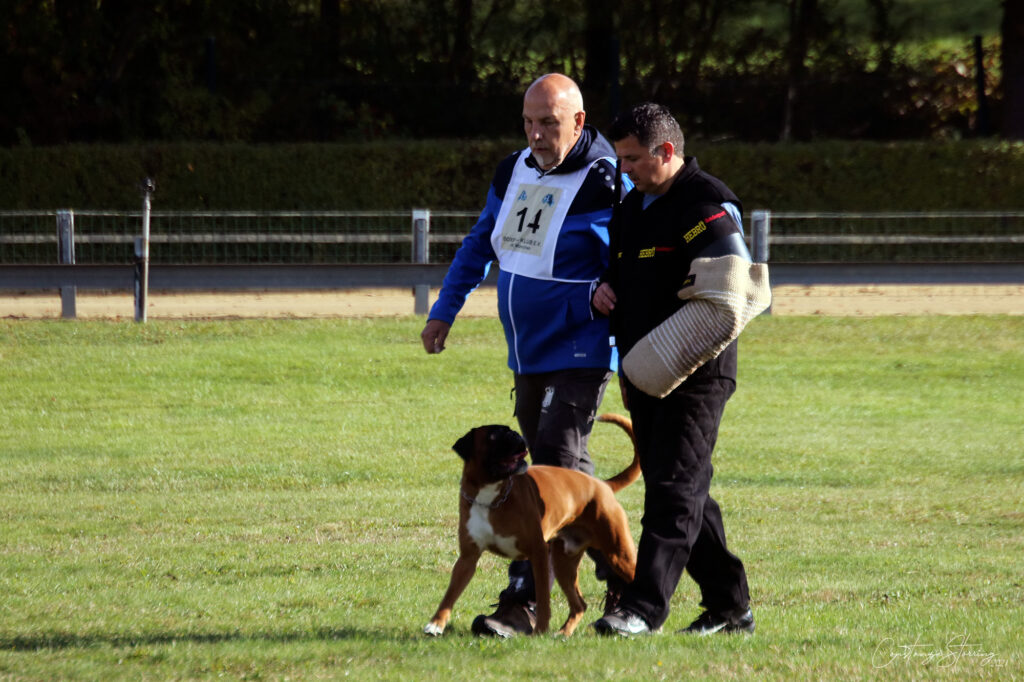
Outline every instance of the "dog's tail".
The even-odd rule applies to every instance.
[[[615,476],[605,481],[615,493],[636,481],[640,476],[641,470],[638,450],[631,420],[621,415],[612,413],[606,413],[597,417],[598,421],[616,424],[628,434],[633,445],[634,456],[632,461],[627,468]]]

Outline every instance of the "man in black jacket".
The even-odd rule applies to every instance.
[[[721,511],[709,494],[712,471],[711,457],[725,405],[735,389],[737,356],[736,338],[749,319],[766,308],[770,299],[766,265],[752,263],[743,238],[740,200],[723,182],[701,170],[695,158],[683,156],[683,133],[669,111],[660,105],[641,104],[616,120],[609,134],[624,172],[636,184],[610,225],[611,263],[591,301],[596,311],[609,316],[621,360],[620,385],[634,424],[646,488],[636,578],[593,626],[600,634],[632,635],[658,631],[668,617],[670,600],[685,568],[699,585],[705,612],[684,631],[689,633],[754,632],[746,575],[741,560],[727,550]]]

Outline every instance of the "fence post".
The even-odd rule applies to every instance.
[[[769,241],[771,221],[771,210],[754,210],[752,213],[752,255],[754,262],[761,263],[767,263],[769,259]],[[771,303],[763,314],[771,315]]]
[[[429,209],[413,209],[412,214],[413,242],[413,262],[417,264],[427,264],[429,260],[429,245],[430,213]],[[414,288],[414,314],[419,315],[426,315],[429,311],[429,284],[416,284]]]
[[[58,262],[63,265],[73,265],[75,261],[74,230],[74,216],[72,210],[58,210],[56,214],[57,226],[58,254]],[[71,319],[76,318],[76,302],[77,286],[64,285],[60,287],[62,318]]]
[[[146,177],[142,183],[143,198],[142,217],[142,236],[135,239],[135,322],[147,322],[147,309],[150,236],[150,219],[151,197],[156,188],[152,179]]]
[[[771,210],[754,210],[752,214],[752,254],[754,262],[768,262],[769,258],[769,243],[771,220]]]

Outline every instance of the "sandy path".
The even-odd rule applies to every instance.
[[[1024,285],[927,287],[908,286],[781,286],[775,288],[772,312],[777,315],[814,315],[859,316],[929,314],[1024,314]],[[414,313],[414,299],[410,289],[362,289],[332,291],[150,292],[147,319],[169,319],[279,317],[305,318],[402,316]],[[61,313],[60,297],[56,292],[36,293],[0,292],[0,318],[59,318]],[[134,305],[131,293],[106,293],[79,291],[76,302],[78,319],[134,319]],[[482,288],[473,294],[462,312],[462,316],[491,317],[496,316],[496,296],[493,288]],[[430,293],[433,301],[437,294],[435,290]]]

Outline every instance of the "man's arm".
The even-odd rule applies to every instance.
[[[464,239],[456,253],[443,281],[441,291],[428,316],[428,320],[421,334],[421,341],[427,353],[434,354],[443,351],[451,326],[470,293],[486,278],[491,264],[496,258],[490,238],[501,202],[492,185],[488,193],[487,202],[477,222]]]
[[[703,249],[693,263],[688,277],[678,295],[686,304],[637,343],[622,361],[623,371],[632,383],[649,395],[663,397],[673,390],[700,366],[716,356],[737,337],[749,321],[768,307],[771,300],[767,263],[752,263],[742,238],[737,234],[723,236]]]
[[[710,258],[727,255],[735,255],[740,257],[747,261],[752,262],[752,258],[741,234],[734,232],[733,233],[720,237],[706,247],[698,254],[697,258]]]

